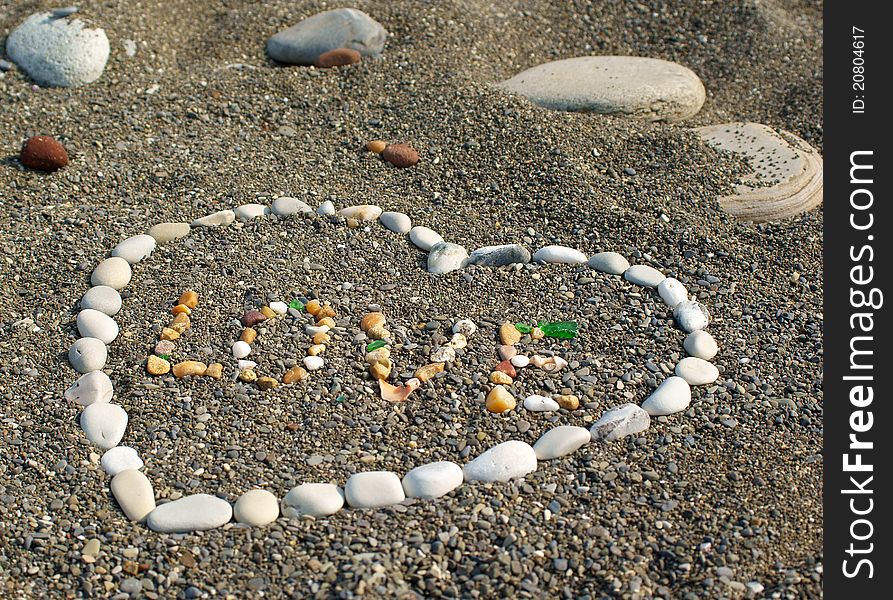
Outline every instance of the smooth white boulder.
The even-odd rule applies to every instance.
[[[590,433],[593,441],[614,441],[626,436],[635,434],[646,430],[650,425],[651,417],[647,411],[631,402],[608,410],[590,427]]]
[[[109,316],[113,316],[120,311],[122,304],[122,299],[118,291],[113,288],[108,286],[101,285],[92,287],[85,293],[80,302],[80,308],[97,310]]]
[[[661,281],[657,287],[658,293],[666,305],[673,308],[681,302],[688,300],[688,292],[684,285],[676,279],[668,277]]]
[[[409,232],[409,236],[410,240],[415,246],[424,251],[430,251],[432,247],[436,244],[444,241],[443,237],[434,230],[424,226],[413,226]]]
[[[132,275],[131,265],[123,258],[119,257],[111,257],[100,262],[94,270],[91,276],[91,286],[107,286],[119,291],[123,289],[130,282]]]
[[[237,500],[233,508],[233,514],[236,521],[253,526],[261,527],[272,523],[279,515],[279,502],[275,495],[264,489],[255,489],[243,493]]]
[[[691,402],[692,397],[690,385],[682,378],[677,376],[671,376],[664,380],[658,387],[642,404],[642,408],[652,416],[658,416],[671,415],[685,410]]]
[[[149,528],[156,532],[167,533],[185,533],[195,531],[203,531],[223,526],[231,520],[233,511],[229,503],[222,499],[205,494],[196,494],[163,504],[154,509],[149,515],[147,521]]]
[[[529,444],[516,440],[510,440],[497,445],[483,453],[465,465],[463,469],[465,481],[505,482],[528,474],[536,470],[537,460],[535,451]]]
[[[74,342],[70,348],[68,354],[68,359],[71,366],[77,371],[85,374],[94,371],[99,371],[104,367],[107,359],[107,347],[101,340],[94,338],[88,338],[82,337]]]
[[[235,359],[241,359],[247,357],[251,352],[251,346],[247,342],[239,340],[232,344],[231,350],[232,354]]]
[[[706,331],[702,330],[695,330],[688,334],[683,342],[683,346],[686,352],[695,357],[705,360],[710,360],[714,358],[718,351],[718,345],[712,335]]]
[[[112,343],[117,337],[119,332],[119,328],[116,322],[109,316],[97,310],[89,309],[83,309],[78,314],[76,320],[77,327],[81,336],[87,338],[95,338],[100,340],[106,344]]]
[[[108,403],[94,403],[85,407],[80,416],[80,425],[86,436],[90,441],[105,450],[115,447],[122,439],[126,429],[128,418],[126,411],[119,405]]]
[[[323,483],[303,483],[291,489],[284,498],[282,504],[282,514],[287,517],[300,517],[306,515],[317,517],[332,515],[342,508],[345,500],[344,493],[341,488],[333,484]]]
[[[110,487],[112,493],[122,510],[129,519],[136,522],[142,522],[155,510],[156,506],[153,488],[148,478],[140,471],[133,469],[127,469],[119,472],[113,476]]]
[[[390,231],[395,233],[404,234],[408,233],[412,227],[411,220],[409,216],[403,213],[399,212],[386,211],[381,214],[379,219],[383,226]]]
[[[631,283],[645,287],[656,288],[666,277],[662,272],[648,265],[640,264],[630,266],[623,274],[624,278]]]
[[[705,329],[709,324],[710,319],[708,310],[704,305],[696,301],[687,300],[677,304],[674,310],[674,318],[679,326],[685,331],[690,333],[694,331]]]
[[[402,482],[406,497],[431,499],[440,497],[450,492],[463,483],[464,479],[462,468],[458,464],[448,461],[438,461],[414,468],[405,475]]]
[[[687,357],[678,362],[675,369],[675,374],[683,379],[691,385],[706,385],[715,382],[719,377],[719,372],[718,368],[708,361],[695,357]]]
[[[140,234],[127,238],[120,242],[112,249],[111,254],[114,257],[119,257],[124,259],[131,265],[138,263],[150,256],[155,249],[157,244],[155,238],[147,234]]]
[[[126,470],[138,470],[143,468],[144,463],[134,448],[127,446],[115,446],[104,453],[101,458],[100,463],[102,468],[108,475],[113,477],[119,473]]]
[[[549,412],[559,410],[560,406],[554,399],[545,396],[533,394],[526,397],[523,404],[525,409],[535,412]]]
[[[468,256],[467,250],[463,247],[457,244],[446,242],[440,242],[431,247],[427,260],[427,269],[429,273],[438,274],[444,274],[464,268],[467,264]]]
[[[148,230],[147,234],[153,237],[158,244],[165,244],[187,236],[191,232],[190,224],[183,222],[165,222],[154,225]]]
[[[600,272],[617,275],[622,275],[630,266],[629,261],[622,255],[616,252],[607,251],[609,252],[601,252],[591,256],[588,262],[589,267]]]
[[[228,225],[235,221],[235,213],[231,210],[221,210],[193,220],[191,224],[192,227],[214,227]]]
[[[270,213],[270,208],[264,205],[256,203],[249,203],[238,207],[234,210],[235,218],[241,221],[246,221],[265,216]]]
[[[356,508],[373,508],[397,504],[404,501],[405,495],[400,479],[395,473],[388,471],[374,471],[368,472],[356,473],[350,476],[345,486],[345,497],[348,504]]]
[[[533,254],[532,261],[556,264],[567,264],[572,265],[583,264],[587,262],[587,258],[585,254],[576,249],[559,245],[551,245],[539,249]]]
[[[85,406],[98,402],[108,403],[112,399],[113,393],[113,386],[109,377],[102,371],[96,370],[84,374],[73,384],[67,389],[64,395],[65,399],[76,403]]]
[[[306,203],[296,198],[290,197],[279,197],[273,201],[271,209],[273,214],[283,217],[306,213],[312,213],[313,209]]]
[[[565,456],[574,452],[591,441],[590,431],[582,427],[574,426],[559,426],[551,429],[543,434],[533,445],[537,460],[549,460]]]
[[[42,85],[64,87],[76,87],[92,83],[102,75],[110,53],[109,42],[104,30],[88,28],[81,19],[66,19],[62,13],[38,12],[30,16],[7,36],[6,43],[6,54],[35,81]]]

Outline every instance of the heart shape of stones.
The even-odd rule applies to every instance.
[[[281,503],[270,491],[257,489],[244,492],[233,505],[219,497],[197,493],[156,506],[153,486],[141,470],[143,463],[135,449],[118,445],[127,432],[127,412],[111,402],[114,390],[111,380],[104,372],[108,349],[119,333],[113,317],[121,308],[120,291],[131,282],[131,266],[149,257],[157,245],[185,238],[193,228],[226,226],[238,219],[245,221],[274,214],[281,218],[314,212],[310,206],[296,198],[280,197],[270,207],[250,203],[233,210],[222,210],[186,223],[162,223],[119,243],[91,274],[91,287],[82,299],[76,325],[81,337],[69,348],[69,364],[82,375],[65,393],[65,398],[84,407],[79,422],[89,441],[106,451],[100,464],[112,479],[110,489],[126,517],[159,532],[189,532],[221,527],[233,519],[252,526],[265,526],[280,516],[331,516],[346,504],[356,508],[374,508],[402,502],[406,497],[438,498],[467,481],[507,481],[535,471],[539,462],[565,456],[593,441],[609,442],[647,430],[652,416],[670,415],[686,410],[692,399],[691,385],[707,385],[718,379],[719,371],[710,361],[719,351],[715,340],[705,331],[710,319],[706,307],[690,299],[683,283],[646,264],[632,265],[617,252],[601,252],[590,257],[576,249],[553,244],[532,254],[520,244],[481,247],[470,254],[462,246],[444,241],[438,233],[424,226],[412,226],[409,216],[372,205],[349,206],[336,212],[332,201],[324,201],[315,212],[321,219],[340,216],[346,221],[379,221],[388,231],[405,236],[416,247],[428,253],[427,271],[442,275],[474,264],[495,267],[528,262],[583,265],[607,274],[620,276],[632,284],[655,290],[672,311],[676,324],[688,333],[683,345],[688,355],[675,366],[675,375],[666,378],[640,406],[629,403],[608,410],[589,428],[562,425],[547,431],[533,446],[515,439],[494,446],[463,466],[446,460],[416,467],[400,478],[396,473],[384,471],[357,472],[349,478],[343,488],[329,483],[304,483],[288,491]],[[493,412],[514,409],[514,399],[497,376],[528,365],[526,361],[505,359],[504,352],[516,357],[510,350],[522,337],[510,323],[500,327],[500,355],[510,364],[496,370],[490,380],[496,384],[487,396],[487,408]],[[536,394],[525,399],[524,407],[530,411],[558,410],[559,402]],[[475,324],[463,318],[454,325],[453,332],[463,338],[474,334]],[[175,310],[184,313],[197,306],[197,298],[185,292]],[[429,377],[437,373],[436,362],[423,368]]]

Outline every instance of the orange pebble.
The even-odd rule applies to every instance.
[[[196,308],[198,303],[198,295],[195,291],[187,290],[182,293],[178,301],[178,303],[186,306],[192,309]]]
[[[187,305],[183,304],[179,304],[172,308],[172,313],[176,315],[181,313],[183,314],[190,315],[192,311]]]

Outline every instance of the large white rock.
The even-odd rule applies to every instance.
[[[661,281],[657,288],[660,296],[667,306],[673,308],[681,302],[688,299],[688,292],[684,285],[676,279],[668,277]]]
[[[699,111],[706,97],[704,86],[696,74],[684,66],[658,59],[630,56],[584,56],[550,62],[533,67],[500,84],[503,89],[526,97],[536,104],[553,110],[578,111],[620,115],[652,121],[674,121],[691,117]]]
[[[113,477],[119,473],[126,470],[139,470],[145,465],[134,448],[126,446],[116,446],[106,451],[102,456],[100,462],[103,469],[108,475]]]
[[[523,404],[525,409],[535,412],[549,412],[559,410],[560,406],[554,399],[540,395],[535,394],[526,397]]]
[[[117,244],[112,250],[111,256],[123,258],[131,265],[136,264],[149,257],[156,247],[157,242],[154,237],[147,234],[140,234],[125,239]]]
[[[116,322],[112,318],[100,311],[91,309],[83,309],[78,314],[76,320],[77,327],[81,336],[87,338],[96,338],[101,340],[104,344],[109,344],[117,338],[119,332],[119,328]]]
[[[458,464],[448,461],[438,461],[414,468],[405,475],[402,482],[406,497],[431,499],[440,497],[448,493],[463,483],[464,477],[462,469]]]
[[[193,220],[191,224],[192,227],[214,227],[228,225],[235,221],[235,213],[231,210],[221,210]]]
[[[601,252],[594,255],[589,259],[588,264],[590,268],[609,274],[622,275],[631,265],[624,256],[616,252],[607,251],[609,252]]]
[[[424,251],[430,251],[432,247],[436,244],[444,241],[443,237],[434,230],[424,226],[413,226],[409,232],[409,236],[410,240],[415,246]]]
[[[410,217],[404,213],[387,211],[381,214],[379,219],[383,226],[389,230],[396,233],[405,234],[411,230],[412,226]]]
[[[689,405],[692,398],[690,385],[682,378],[675,375],[664,380],[658,387],[642,404],[642,408],[652,416],[661,416],[674,414],[685,410]]]
[[[542,435],[533,446],[537,460],[549,460],[565,456],[574,452],[591,441],[590,431],[582,427],[574,426],[559,426],[551,429]]]
[[[87,28],[85,23],[79,19],[59,18],[51,12],[40,12],[32,15],[9,34],[6,41],[6,54],[34,80],[43,85],[65,87],[75,87],[88,84],[99,78],[102,74],[110,53],[109,42],[104,30]]]
[[[278,216],[290,216],[305,213],[313,213],[313,209],[306,203],[296,198],[290,197],[279,197],[272,202],[272,213]]]
[[[142,522],[155,510],[156,506],[153,487],[147,477],[140,471],[133,469],[127,469],[119,472],[113,476],[110,486],[111,491],[122,510],[129,519],[138,522]]]
[[[67,400],[75,402],[83,406],[87,406],[96,402],[110,402],[113,395],[113,386],[109,377],[102,371],[97,370],[83,374],[78,380],[67,389],[64,395]]]
[[[303,483],[291,489],[283,499],[282,508],[282,515],[289,517],[298,517],[306,515],[317,517],[331,515],[339,511],[344,506],[344,493],[341,488],[333,484],[323,483]]]
[[[440,242],[431,247],[427,261],[427,271],[434,274],[444,274],[461,269],[467,264],[468,256],[467,250],[460,245],[447,242]]]
[[[267,490],[255,489],[243,493],[236,502],[233,508],[234,516],[237,522],[259,527],[274,522],[279,515],[279,505],[277,497]]]
[[[708,310],[704,305],[696,301],[685,300],[674,307],[674,318],[679,326],[685,331],[690,333],[697,330],[703,330],[708,326],[710,319]]]
[[[492,482],[496,481],[505,482],[515,478],[521,477],[536,470],[537,464],[536,453],[530,445],[522,441],[510,440],[493,447],[465,465],[463,469],[465,481],[483,481]]]
[[[647,411],[637,405],[629,403],[608,410],[591,426],[590,433],[593,441],[614,441],[626,436],[635,434],[646,430],[650,425],[651,418]]]
[[[80,426],[89,440],[101,448],[106,450],[116,446],[122,439],[126,429],[128,418],[126,411],[118,405],[109,403],[94,403],[85,407],[80,416]]]
[[[639,264],[630,266],[623,274],[624,278],[631,283],[645,287],[656,288],[666,277],[662,272],[650,266],[642,264]]]
[[[256,203],[250,203],[237,207],[234,211],[236,219],[242,221],[246,221],[265,216],[270,213],[270,208],[264,205]]]
[[[101,261],[94,270],[91,276],[91,285],[96,286],[107,286],[119,291],[123,289],[130,282],[132,275],[132,271],[130,265],[124,258],[118,257],[111,257]]]
[[[80,302],[81,309],[90,309],[97,310],[109,316],[112,316],[118,313],[122,305],[122,299],[117,290],[108,286],[101,285],[92,287],[85,293]]]
[[[165,533],[182,533],[207,530],[223,526],[232,518],[232,506],[225,500],[205,494],[197,494],[179,499],[159,506],[149,514],[147,524],[153,531]]]
[[[187,236],[191,232],[190,224],[183,222],[165,222],[154,225],[146,232],[155,239],[158,244],[165,244]]]
[[[583,264],[587,262],[587,258],[585,254],[578,250],[569,247],[558,245],[551,245],[539,249],[534,254],[532,258],[532,262],[541,262],[557,264],[568,264],[572,265]]]
[[[684,349],[692,356],[706,360],[710,360],[715,357],[718,351],[718,346],[711,334],[703,330],[695,330],[688,334],[683,343]]]
[[[683,379],[691,385],[706,385],[715,382],[719,376],[719,372],[718,368],[708,361],[695,357],[687,357],[678,362],[675,369],[675,374]]]
[[[269,57],[282,63],[300,65],[312,65],[321,54],[334,49],[349,48],[356,50],[365,56],[378,56],[381,52],[388,34],[381,25],[364,12],[351,8],[339,8],[318,13],[306,18],[295,25],[276,34],[269,38],[266,47]]]
[[[101,340],[94,338],[80,338],[71,345],[68,354],[68,358],[69,362],[74,369],[80,373],[87,373],[101,370],[105,365],[107,358],[107,347]]]
[[[405,495],[400,479],[395,473],[387,471],[372,471],[352,474],[345,486],[345,497],[348,504],[356,508],[373,508],[397,504],[405,500]]]

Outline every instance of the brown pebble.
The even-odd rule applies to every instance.
[[[413,166],[419,162],[419,153],[410,145],[403,143],[397,144],[389,144],[381,153],[381,157],[398,168],[405,168]]]
[[[385,324],[385,316],[380,312],[370,312],[363,316],[360,322],[360,329],[365,332],[368,332],[372,327]]]
[[[328,326],[330,329],[335,327],[335,321],[330,317],[323,317],[325,318],[318,319],[316,323],[317,326]]]
[[[295,422],[290,422],[286,424],[286,429],[293,432],[298,430],[301,426],[297,423]]]
[[[314,62],[314,66],[318,68],[329,68],[345,66],[358,63],[362,60],[362,55],[357,50],[349,48],[337,48],[323,53],[318,56]]]
[[[307,353],[308,356],[316,356],[323,353],[325,350],[325,345],[321,344],[316,344],[318,345],[313,345],[308,348]]]
[[[353,229],[358,228],[360,224],[358,220],[354,218],[347,218],[346,221],[346,226],[351,229]]]
[[[156,343],[154,350],[155,355],[168,355],[172,354],[175,349],[175,345],[172,341],[166,340],[161,340]]]
[[[296,366],[291,368],[284,373],[282,377],[282,384],[289,384],[300,381],[306,378],[308,375],[307,371],[301,366]]]
[[[515,368],[510,361],[504,360],[495,366],[495,371],[501,372],[513,378],[516,377],[517,373]]]
[[[179,304],[172,308],[171,312],[175,315],[182,314],[190,315],[192,311],[189,307],[184,304]]]
[[[375,325],[366,332],[368,337],[374,340],[385,339],[390,336],[390,332],[382,325]]]
[[[425,382],[433,378],[436,374],[444,371],[445,365],[444,363],[432,363],[419,368],[415,372],[413,376],[423,382]]]
[[[322,308],[322,305],[318,299],[314,299],[309,301],[305,305],[305,311],[315,318]]]
[[[198,304],[198,295],[195,291],[189,290],[185,290],[181,295],[178,301],[178,303],[186,306],[192,309],[196,308]]]
[[[259,311],[255,310],[251,310],[246,312],[241,319],[241,323],[246,327],[252,327],[257,324],[265,321],[269,318]]]
[[[146,368],[147,372],[152,375],[160,375],[167,374],[171,369],[170,363],[166,360],[154,355],[148,356]]]
[[[499,335],[501,343],[505,345],[513,345],[519,342],[522,336],[522,335],[518,330],[513,323],[506,322],[499,326]]]
[[[366,146],[366,150],[375,154],[379,154],[386,148],[387,144],[384,140],[375,140],[367,142]]]
[[[160,336],[160,340],[172,341],[177,339],[181,336],[177,331],[171,328],[166,327],[162,329]]]
[[[370,366],[369,370],[374,379],[387,379],[391,373],[392,365],[390,359],[385,359]]]
[[[558,403],[560,408],[570,411],[573,411],[578,409],[580,405],[580,399],[575,395],[554,395],[554,400]]]
[[[263,391],[267,391],[272,389],[278,386],[278,382],[275,378],[265,376],[257,379],[256,384],[259,389]]]
[[[210,377],[216,379],[221,379],[223,375],[223,365],[220,363],[211,363],[205,371],[204,376]]]
[[[489,380],[491,383],[503,385],[511,385],[513,381],[512,377],[500,371],[492,371],[489,377]]]
[[[173,373],[175,377],[180,378],[187,376],[203,376],[207,369],[207,365],[198,361],[184,361],[174,365],[172,368]]]
[[[191,322],[189,316],[185,313],[180,313],[175,316],[169,327],[174,330],[181,334],[185,332],[191,326]]]
[[[276,315],[275,311],[273,311],[269,306],[265,306],[261,308],[260,312],[268,319],[274,318]]]
[[[25,166],[37,170],[52,172],[66,166],[69,161],[67,152],[62,144],[50,136],[35,136],[30,138],[24,143],[20,153],[20,162]]]
[[[324,304],[320,309],[318,313],[314,316],[318,319],[327,318],[334,318],[335,314],[336,314],[334,308],[328,304]]]
[[[238,378],[241,382],[250,383],[256,381],[258,378],[257,373],[252,369],[244,369],[239,373]]]
[[[326,333],[320,332],[313,335],[311,339],[312,343],[315,345],[325,344],[331,340],[331,336]]]
[[[257,336],[257,331],[251,327],[247,327],[242,330],[240,337],[240,340],[249,344],[253,343]]]

